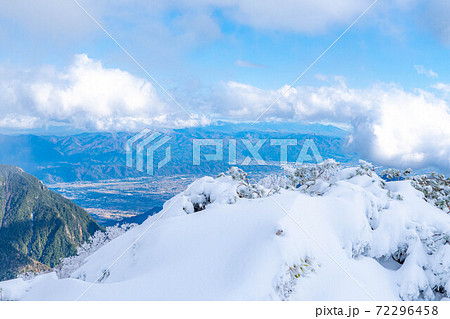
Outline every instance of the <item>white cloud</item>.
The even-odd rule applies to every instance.
[[[420,167],[431,166],[436,166],[450,170],[450,106],[449,102],[438,98],[428,92],[422,91],[415,93],[409,93],[397,87],[384,92],[378,92],[379,97],[370,116],[361,116],[361,120],[354,123],[354,143],[376,162],[387,165]]]
[[[238,59],[238,60],[235,61],[235,64],[240,67],[249,68],[267,68],[267,66],[262,64],[254,63],[250,61],[246,61]]]
[[[98,30],[98,28],[73,1],[47,0],[16,0],[12,1],[0,1],[0,17],[16,23],[20,28],[24,27],[35,34],[44,39],[48,34],[56,36],[73,37],[78,37]],[[93,15],[101,17],[102,13],[106,10],[105,1],[101,1],[89,1],[89,10]],[[80,1],[80,3],[86,3],[86,1]]]
[[[266,0],[252,1],[230,0],[155,0],[147,3],[133,0],[110,1],[100,0],[78,0],[82,5],[94,16],[102,22],[112,18],[118,23],[126,22],[130,23],[130,15],[133,15],[132,23],[138,22],[143,30],[143,26],[149,23],[160,23],[160,19],[169,12],[174,10],[180,15],[173,20],[175,26],[185,26],[184,31],[191,37],[199,38],[206,34],[206,38],[210,37],[215,38],[220,31],[219,24],[213,19],[215,10],[222,10],[225,16],[243,25],[259,29],[292,31],[303,33],[322,33],[332,27],[351,23],[374,0],[318,0],[314,1],[306,0]],[[97,27],[73,1],[43,0],[35,0],[31,6],[28,0],[0,1],[0,15],[26,26],[31,30],[44,31],[65,36],[72,34],[83,34],[90,31],[98,31]],[[146,18],[142,19],[143,14]]]
[[[26,116],[20,116],[8,114],[1,118],[0,119],[0,128],[13,129],[27,129],[35,127],[39,121],[39,118],[25,115]]]
[[[423,24],[427,26],[445,45],[450,45],[450,23],[449,25],[450,17],[450,1],[446,0],[429,0],[424,3],[425,8],[424,12],[425,13],[421,15]]]
[[[294,87],[267,112],[261,120],[295,120],[350,125],[353,129],[351,144],[360,154],[377,163],[392,166],[410,166],[415,167],[435,166],[450,170],[450,100],[448,83],[437,83],[434,91],[417,90],[407,91],[395,85],[382,84],[364,89],[349,88],[342,77],[334,77],[334,81],[319,87]],[[157,91],[150,82],[119,69],[108,68],[84,55],[78,55],[72,64],[62,71],[49,67],[33,70],[14,71],[0,68],[0,127],[13,129],[38,128],[54,123],[72,128],[99,130],[134,130],[147,126],[181,127],[195,124],[184,112]],[[237,82],[228,82],[213,89],[213,93],[203,93],[201,97],[196,96],[202,88],[187,93],[195,97],[196,104],[202,109],[202,113],[216,119],[228,119],[236,121],[254,121],[288,86],[275,90],[267,90]],[[194,114],[201,124],[208,123],[205,116]]]
[[[127,130],[134,129],[144,126],[191,126],[196,123],[185,113],[158,93],[151,83],[144,79],[139,78],[119,69],[105,68],[100,62],[92,60],[83,54],[75,56],[75,61],[63,72],[58,72],[50,68],[39,70],[38,75],[32,78],[25,74],[20,78],[12,78],[0,82],[0,110],[3,115],[0,126],[4,127],[31,128],[44,126],[51,122],[64,123],[72,127],[83,129],[108,130]],[[203,123],[205,119],[194,115],[199,123]]]
[[[117,38],[122,41],[131,39],[148,49],[172,48],[163,52],[162,56],[213,41],[223,37],[219,15],[239,24],[259,30],[295,32],[305,34],[322,34],[331,30],[335,33],[348,25],[374,1],[372,0],[281,0],[277,1],[269,0],[250,1],[232,0],[155,0],[151,1],[121,0],[114,1],[100,0],[78,0],[94,16]],[[86,41],[86,36],[90,34],[105,36],[102,32],[73,1],[45,0],[34,0],[31,6],[29,0],[17,0],[13,1],[0,1],[0,29],[5,29],[10,42],[16,39],[16,27],[27,30],[33,38],[48,39],[48,35],[58,38],[58,46],[62,40],[71,41],[75,39]],[[430,0],[425,2],[417,0],[394,0],[392,1],[379,1],[358,24],[373,24],[392,35],[401,34],[405,28],[398,16],[406,14],[422,21],[422,26],[430,30],[445,43],[450,44],[450,2],[446,0]]]
[[[232,17],[242,24],[251,26],[257,28],[273,30],[283,30],[309,33],[324,32],[329,28],[336,25],[349,24],[373,1],[367,0],[347,0],[337,1],[331,0],[311,1],[285,0],[281,1],[261,0],[259,1],[229,1],[234,7],[230,10]]]
[[[335,30],[349,25],[365,9],[371,4],[374,0],[281,0],[277,1],[269,0],[250,1],[232,0],[155,0],[151,1],[121,0],[114,1],[100,0],[78,0],[82,5],[119,39],[136,38],[150,42],[149,47],[156,43],[168,43],[172,46],[179,47],[181,42],[185,47],[200,44],[220,38],[223,34],[216,14],[219,9],[222,15],[238,23],[258,30],[283,31],[310,34],[324,33],[330,30]],[[17,29],[9,27],[11,23],[32,33],[33,38],[40,37],[47,39],[49,35],[58,37],[58,42],[64,39],[71,41],[75,38],[84,39],[90,33],[102,34],[102,32],[73,1],[47,0],[34,0],[31,5],[29,0],[4,1],[0,1],[0,18],[7,22],[4,26],[0,24],[0,29],[8,29],[9,39],[13,39]],[[446,0],[394,0],[392,1],[379,1],[359,24],[372,23],[383,29],[390,34],[401,34],[405,28],[398,16],[399,14],[413,16],[443,42],[450,45],[450,2]],[[173,19],[166,19],[173,12],[177,13]]]
[[[432,87],[445,93],[450,93],[450,84],[442,83],[438,83],[432,86]]]
[[[329,81],[328,80],[328,76],[324,74],[315,74],[314,76],[317,80],[325,82]]]
[[[414,65],[414,67],[418,74],[423,75],[425,75],[429,77],[438,77],[438,75],[437,73],[430,69],[429,70],[427,69],[422,65]]]
[[[380,85],[364,89],[352,89],[347,87],[344,82],[339,82],[331,86],[315,87],[297,87],[292,89],[266,113],[262,120],[295,120],[349,124],[353,127],[351,146],[362,155],[377,163],[393,166],[410,166],[414,168],[429,166],[437,166],[450,170],[450,101],[423,90],[409,92],[395,85]],[[254,121],[287,87],[276,90],[263,90],[243,83],[227,82],[222,89],[216,92],[215,99],[221,102],[215,107],[216,117]]]

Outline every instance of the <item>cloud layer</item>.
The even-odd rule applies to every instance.
[[[450,170],[450,101],[446,92],[448,86],[441,83],[435,86],[442,92],[435,92],[420,90],[409,92],[395,85],[383,84],[364,89],[352,89],[347,87],[340,77],[334,85],[319,87],[294,87],[288,93],[269,109],[261,120],[292,120],[344,124],[352,126],[352,133],[349,143],[362,155],[380,164],[403,167],[408,166],[415,168],[435,166]],[[216,92],[215,99],[222,107],[216,107],[217,116],[243,119],[253,121],[261,114],[266,111],[268,106],[284,92],[287,87],[276,90],[265,90],[241,83],[229,82]]]
[[[173,103],[168,103],[164,96],[160,96],[151,83],[144,79],[136,77],[125,71],[118,69],[105,68],[100,62],[93,60],[82,54],[76,56],[72,65],[60,73],[51,68],[43,68],[34,72],[24,72],[0,83],[0,111],[3,115],[0,121],[0,126],[5,127],[28,128],[44,127],[51,124],[66,125],[74,128],[96,130],[131,130],[146,126],[168,126],[175,127],[197,125],[190,117]],[[199,116],[193,115],[200,124],[205,122]]]
[[[450,46],[450,2],[447,0],[427,0],[425,7],[425,14],[423,20],[423,24],[429,28],[444,44]]]
[[[282,31],[310,34],[324,33],[332,28],[347,26],[373,2],[373,0],[315,0],[281,0],[277,1],[267,0],[251,1],[229,0],[155,0],[148,2],[129,0],[110,1],[104,0],[78,0],[86,9],[102,23],[109,20],[130,25],[130,15],[134,16],[132,24],[139,24],[138,28],[131,28],[133,33],[139,32],[147,36],[149,32],[156,36],[161,33],[179,40],[202,42],[206,39],[216,39],[221,33],[220,24],[214,16],[218,9],[224,17],[240,24],[259,30]],[[99,32],[98,28],[73,1],[41,0],[34,0],[32,7],[27,0],[0,1],[0,17],[16,23],[34,33],[45,31],[49,34],[62,37],[80,37],[88,33]],[[446,0],[429,0],[425,2],[417,0],[394,0],[389,2],[379,1],[369,13],[368,22],[385,22],[386,17],[392,17],[388,20],[395,21],[396,10],[409,11],[429,30],[445,43],[450,45],[450,3]],[[170,20],[174,23],[169,29],[163,19],[175,11],[175,18]]]
[[[183,24],[189,22],[190,26],[201,26],[217,27],[216,23],[210,20],[214,9],[224,10],[225,15],[241,24],[256,28],[272,30],[281,30],[311,33],[324,31],[329,27],[338,24],[347,23],[365,9],[374,0],[342,0],[338,2],[331,0],[310,1],[304,0],[286,0],[274,1],[268,0],[250,1],[228,0],[155,0],[148,3],[131,0],[116,1],[112,3],[104,0],[78,0],[86,9],[101,20],[105,17],[121,18],[128,8],[137,8],[151,16],[162,15],[166,12],[173,10],[181,10],[185,13],[177,17],[177,23]],[[84,33],[90,26],[95,27],[92,23],[87,23],[87,17],[73,1],[62,2],[55,0],[35,0],[32,7],[27,0],[17,0],[10,3],[0,3],[0,15],[17,21],[27,26],[31,29],[45,30],[53,33],[60,32],[67,35],[69,31]]]
[[[198,124],[209,124],[206,115],[214,119],[226,119],[236,121],[254,121],[265,111],[262,121],[285,121],[290,120],[312,122],[333,123],[351,128],[350,146],[362,155],[376,163],[394,166],[410,166],[414,168],[435,166],[450,170],[450,85],[445,83],[437,83],[428,90],[407,91],[397,85],[381,84],[362,89],[349,88],[342,77],[327,77],[327,84],[319,87],[301,86],[292,88],[267,111],[268,106],[286,90],[287,86],[274,90],[267,90],[246,84],[231,81],[210,89],[198,88],[199,92],[186,92],[195,98],[198,108],[193,111]],[[42,128],[51,125],[65,125],[72,128],[106,131],[136,130],[145,126],[160,127],[181,127],[197,125],[192,119],[148,81],[119,69],[106,68],[101,62],[93,60],[83,54],[76,56],[72,64],[60,72],[51,67],[18,72],[0,70],[0,114],[0,128],[11,129]]]

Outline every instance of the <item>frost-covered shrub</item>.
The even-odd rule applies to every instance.
[[[331,159],[322,163],[285,167],[285,175],[271,175],[256,183],[251,183],[246,173],[235,166],[215,179],[210,178],[203,180],[195,187],[185,194],[188,207],[193,211],[217,202],[235,203],[239,198],[260,198],[285,189],[293,191],[299,190],[313,196],[319,195],[342,199],[352,198],[352,206],[348,208],[348,212],[339,210],[340,214],[328,215],[331,219],[346,221],[341,227],[343,246],[349,258],[359,259],[364,256],[378,260],[387,260],[398,265],[398,296],[405,300],[429,300],[450,297],[450,225],[440,218],[440,212],[430,206],[428,212],[426,203],[420,208],[417,189],[423,193],[426,201],[441,208],[448,207],[448,180],[441,175],[419,176],[411,176],[411,170],[400,171],[392,169],[384,172],[385,182],[377,175],[374,165],[361,160],[358,166],[344,168]],[[287,262],[280,275],[275,276],[274,286],[278,297],[283,300],[288,300],[301,285],[300,280],[316,269],[310,258],[297,263]],[[284,237],[284,232],[279,230],[276,235]]]
[[[20,278],[25,281],[31,280],[37,276],[44,274],[49,272],[51,270],[47,270],[43,271],[29,271],[22,273],[17,276],[17,278]],[[0,300],[1,302],[1,298]]]
[[[207,205],[215,203],[234,204],[240,198],[253,199],[265,197],[275,193],[279,190],[275,188],[269,189],[258,183],[251,183],[246,172],[239,168],[235,167],[231,167],[226,173],[221,173],[216,178],[208,177],[201,178],[192,184],[187,190],[182,193],[183,201],[183,211],[189,214],[201,211],[205,209]]]
[[[127,231],[137,226],[137,224],[133,224],[125,223],[125,224],[106,227],[106,231],[98,231],[86,242],[77,248],[77,253],[75,256],[64,258],[61,262],[55,269],[57,274],[59,278],[67,278],[84,263],[85,259],[104,245],[114,239],[118,237]]]
[[[399,295],[404,300],[432,300],[439,299],[443,297],[450,298],[450,244],[448,240],[450,234],[431,234],[423,231],[419,231],[420,239],[410,244],[404,257],[403,264],[399,271],[402,275],[399,284],[400,288]]]
[[[191,202],[193,210],[193,212],[197,212],[201,211],[205,209],[207,205],[211,203],[211,200],[209,195],[205,194],[201,193],[203,194],[197,194],[199,195],[194,198],[191,198]]]
[[[397,181],[406,179],[412,172],[413,171],[409,168],[402,171],[392,168],[388,168],[390,169],[383,170],[380,175],[392,181]]]
[[[239,197],[242,198],[253,199],[258,198],[265,197],[269,195],[270,191],[263,186],[257,183],[250,183],[247,173],[240,169],[236,167],[231,167],[227,172],[228,175],[232,177],[232,179],[238,183],[236,190]]]
[[[185,213],[189,214],[198,212],[204,210],[209,205],[213,203],[234,204],[238,199],[235,182],[228,176],[221,174],[218,178],[207,177],[201,178],[195,182],[186,190],[180,195],[182,198],[182,208]]]
[[[375,171],[375,168],[373,164],[365,161],[363,160],[359,160],[359,166],[356,170],[356,174],[361,176],[366,175],[370,177],[372,177]]]
[[[291,183],[289,179],[288,179],[286,175],[281,175],[271,174],[261,179],[258,183],[264,187],[270,190],[272,190],[272,193],[279,193],[281,189],[288,189],[291,187]]]
[[[254,199],[268,196],[270,194],[269,191],[262,186],[258,184],[254,183],[249,184],[242,182],[238,185],[237,190],[238,196],[241,198]]]
[[[405,180],[411,180],[411,185],[415,188],[423,193],[424,199],[447,213],[450,213],[450,178],[446,178],[443,174],[438,174],[433,172],[428,175],[425,174],[421,175],[412,175],[412,169],[406,169],[402,171],[390,168],[382,171],[381,174],[385,179],[394,181]]]
[[[230,167],[226,173],[228,175],[235,181],[240,181],[238,182],[244,181],[248,183],[249,183],[248,178],[248,174],[241,169],[233,166],[234,167]],[[224,176],[225,174],[221,175],[218,176]]]
[[[410,177],[411,183],[413,187],[420,191],[424,194],[424,199],[428,202],[443,210],[447,213],[450,213],[450,178],[446,178],[443,174],[438,174],[433,172],[429,175],[419,175]]]
[[[429,214],[425,206],[423,214],[410,204],[410,200],[417,197],[413,187],[422,192],[425,200],[431,204],[447,212],[449,211],[449,179],[437,174],[412,176],[410,169],[402,171],[391,169],[383,171],[385,182],[378,176],[373,165],[361,160],[358,167],[341,168],[334,165],[310,165],[294,168],[289,168],[287,176],[291,184],[290,190],[296,187],[312,195],[318,194],[334,196],[355,198],[355,205],[359,205],[367,220],[360,220],[361,228],[347,228],[345,243],[351,242],[347,249],[349,258],[359,258],[363,256],[378,259],[395,260],[398,264],[398,273],[399,297],[405,300],[432,300],[450,296],[450,224],[437,222],[439,215],[430,207]],[[296,278],[286,273],[277,285],[281,299],[287,299],[295,288]],[[349,223],[357,222],[359,211],[355,211]]]
[[[298,280],[304,277],[308,277],[311,273],[315,273],[318,266],[313,258],[307,257],[303,258],[300,258],[299,262],[291,265],[286,264],[283,270],[281,275],[275,284],[275,290],[278,296],[281,300],[285,301],[289,300],[290,296],[296,291],[295,289],[298,284]]]
[[[365,185],[363,190],[367,195],[373,194],[378,199],[383,192],[388,196],[382,200],[386,203],[384,207],[389,210],[385,214],[381,224],[371,228],[378,231],[367,236],[373,236],[368,242],[365,250],[361,254],[376,259],[382,250],[385,259],[392,259],[401,265],[398,271],[399,277],[399,296],[404,300],[432,300],[450,296],[450,244],[449,240],[450,228],[448,223],[436,223],[436,214],[431,208],[428,214],[426,210],[420,216],[409,203],[408,195],[415,198],[412,186],[423,193],[426,201],[442,209],[437,205],[439,196],[445,197],[445,179],[442,175],[418,176],[410,176],[411,170],[402,171],[392,169],[381,172],[390,181],[382,184],[373,183],[368,187],[369,178],[359,181],[359,185]],[[359,168],[359,173],[354,177],[367,175],[371,179],[380,179],[369,165],[363,168]],[[394,185],[403,185],[404,193],[395,193],[398,187]],[[394,224],[391,220],[388,224],[389,218],[400,218]],[[408,203],[396,203],[393,210],[388,208],[399,201]],[[379,229],[389,229],[389,233]],[[406,187],[408,179],[411,186]],[[385,245],[387,239],[389,242],[389,246]],[[420,217],[422,222],[415,220]],[[432,215],[428,219],[427,214]],[[392,251],[390,247],[396,247]]]
[[[301,188],[301,190],[309,193],[322,194],[318,187],[313,187],[318,185],[319,183],[324,182],[329,185],[331,180],[334,175],[338,170],[339,165],[335,160],[328,159],[318,164],[305,164],[293,166],[288,165],[284,167],[286,176],[289,182],[288,188],[292,189]]]

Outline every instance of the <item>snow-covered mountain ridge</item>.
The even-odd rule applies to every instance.
[[[0,283],[3,299],[16,300],[295,300],[435,300],[450,297],[450,216],[440,209],[425,201],[423,193],[414,188],[409,180],[385,182],[364,164],[360,167],[326,170],[298,188],[292,187],[293,173],[286,179],[271,177],[259,183],[250,183],[243,172],[236,169],[216,178],[204,177],[191,184],[185,191],[166,202],[162,211],[93,252],[68,278],[60,279],[55,272],[34,277],[30,280],[18,279]]]

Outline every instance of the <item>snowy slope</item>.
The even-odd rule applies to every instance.
[[[318,182],[306,192],[299,190],[281,190],[276,193],[260,188],[261,198],[245,199],[245,183],[227,176],[216,178],[205,177],[192,184],[187,190],[168,201],[160,213],[151,217],[147,221],[105,245],[88,257],[83,265],[71,274],[71,278],[59,279],[56,273],[41,275],[29,280],[18,279],[0,283],[3,299],[18,300],[151,300],[396,300],[438,299],[444,296],[435,291],[450,291],[450,246],[445,238],[450,234],[450,216],[422,199],[422,194],[413,188],[408,181],[383,183],[375,173],[360,174],[356,168],[342,169],[325,181]],[[403,263],[394,262],[392,255]]]

